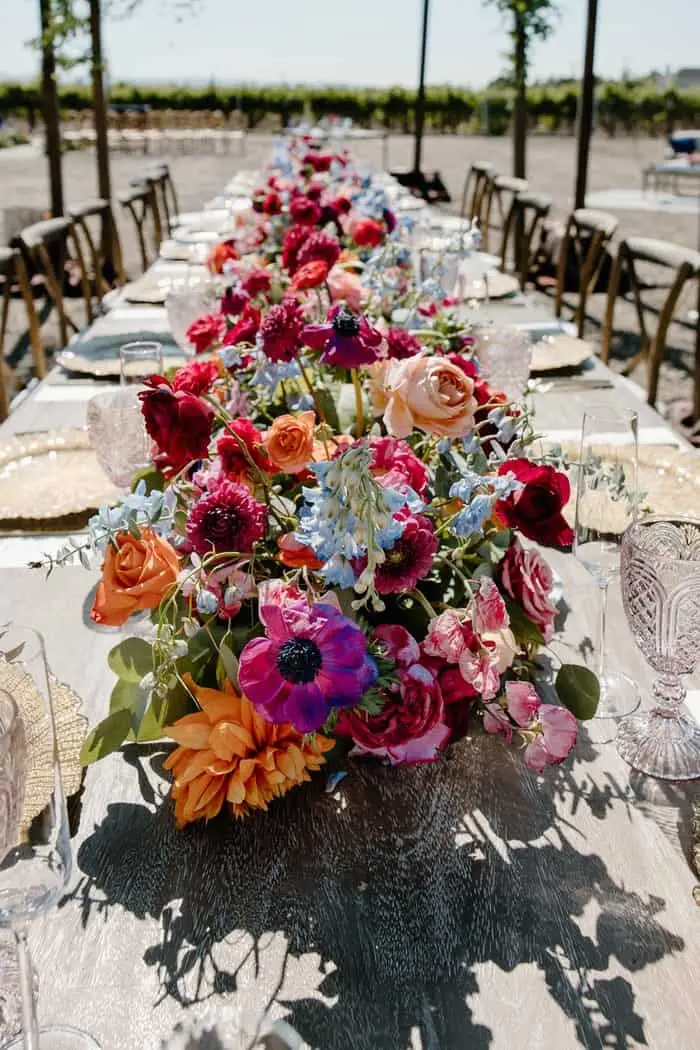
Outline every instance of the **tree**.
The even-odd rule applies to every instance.
[[[526,178],[526,153],[527,115],[526,92],[531,46],[534,40],[547,38],[553,30],[558,7],[556,0],[484,0],[491,6],[495,6],[502,14],[510,19],[512,47],[509,57],[512,64],[513,82],[515,93],[513,117],[513,172],[516,177]]]

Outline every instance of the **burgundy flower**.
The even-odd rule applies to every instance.
[[[260,294],[266,295],[269,291],[271,286],[271,275],[266,269],[258,268],[249,272],[242,280],[241,286],[246,293],[253,298]]]
[[[309,151],[304,155],[302,163],[311,167],[318,173],[327,172],[330,168],[334,158],[332,154],[326,154]]]
[[[290,361],[297,356],[304,325],[303,315],[297,303],[292,298],[287,298],[269,310],[262,323],[260,329],[263,350],[268,358],[273,362]]]
[[[387,345],[388,353],[388,357],[394,359],[404,359],[413,356],[421,351],[421,345],[417,338],[404,328],[389,328],[385,333],[385,338]]]
[[[194,321],[187,329],[186,336],[188,342],[194,346],[197,354],[204,353],[220,341],[226,330],[225,319],[219,314],[212,314],[203,316]]]
[[[187,393],[197,396],[209,391],[215,381],[219,378],[220,368],[218,362],[208,359],[195,359],[177,371],[172,381],[173,390]]]
[[[397,223],[396,215],[389,209],[385,209],[383,212],[383,218],[389,233],[392,233],[396,227]]]
[[[272,216],[280,214],[282,207],[282,203],[280,195],[276,192],[269,192],[264,198],[262,202],[262,211],[266,214]]]
[[[241,316],[237,323],[230,329],[224,338],[223,343],[224,346],[234,346],[240,343],[255,343],[255,339],[260,326],[261,315],[261,311],[250,303],[245,306]]]
[[[301,266],[313,261],[320,260],[326,263],[329,270],[334,266],[340,255],[340,246],[337,239],[322,231],[318,230],[311,233],[302,245],[297,255],[297,265]]]
[[[250,301],[250,296],[245,290],[236,287],[232,285],[226,289],[221,301],[221,313],[230,316],[237,316],[241,314]]]
[[[314,226],[321,219],[321,209],[318,203],[303,195],[300,195],[293,198],[290,204],[290,214],[294,223],[298,223],[309,226]]]
[[[227,431],[217,442],[216,448],[221,462],[222,471],[230,481],[243,482],[255,474],[251,469],[251,460],[262,472],[271,474],[276,472],[277,467],[265,452],[262,446],[262,435],[249,418],[240,418],[227,422]]]
[[[437,678],[431,669],[420,662],[420,649],[414,638],[403,628],[397,625],[383,625],[374,632],[377,640],[383,642],[390,656],[397,664],[397,681],[385,693],[385,702],[380,714],[373,717],[351,711],[342,711],[335,730],[338,735],[351,737],[355,745],[354,753],[387,759],[392,765],[434,761],[449,738],[450,731],[445,721],[445,706]]]
[[[214,488],[207,491],[191,505],[186,527],[187,536],[192,548],[201,556],[214,552],[244,554],[250,553],[255,543],[263,537],[265,529],[265,508],[252,497],[244,485],[225,480],[219,482]]]
[[[429,519],[422,515],[411,516],[409,512],[401,510],[395,517],[406,520],[403,534],[391,549],[387,551],[385,561],[375,570],[375,587],[380,594],[400,593],[415,588],[419,580],[423,578],[430,572],[439,543],[432,524]],[[359,575],[367,565],[367,556],[353,560],[353,568]]]
[[[305,327],[302,333],[302,340],[311,348],[323,351],[321,359],[322,363],[343,368],[353,368],[372,363],[377,359],[382,338],[381,333],[370,325],[364,317],[357,317],[341,306],[333,306],[328,314],[328,321],[324,324],[312,324]]]
[[[524,458],[504,460],[499,467],[499,475],[512,474],[524,485],[520,490],[507,498],[496,503],[495,511],[506,526],[520,531],[523,535],[544,545],[563,547],[571,545],[574,533],[563,517],[562,510],[570,498],[570,484],[567,477],[550,466],[540,466]]]
[[[208,450],[214,416],[214,410],[199,397],[184,391],[175,391],[164,377],[156,376],[144,381],[148,389],[139,394],[147,432],[153,440],[158,452],[153,460],[157,467],[176,474],[191,462],[206,457]]]
[[[318,202],[323,194],[325,188],[323,184],[319,182],[311,182],[307,187],[305,192],[307,197],[311,200]]]
[[[298,255],[302,246],[312,233],[310,227],[300,224],[291,227],[286,234],[283,243],[283,249],[281,258],[282,266],[292,274],[293,274],[298,264]]]

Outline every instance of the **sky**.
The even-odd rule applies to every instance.
[[[177,19],[175,0],[142,0],[139,10],[126,20],[105,19],[103,35],[111,80],[149,80],[281,83],[337,83],[367,85],[414,84],[416,80],[422,0],[192,0],[196,13]],[[596,64],[599,75],[610,77],[700,64],[700,4],[695,0],[599,0],[599,25]],[[503,72],[508,42],[499,13],[481,0],[432,0],[427,67],[427,82],[480,87]],[[551,39],[535,45],[531,79],[579,75],[583,56],[586,0],[560,0],[560,16]],[[31,77],[37,72],[37,57],[25,43],[38,33],[38,0],[0,0],[4,15],[0,35],[0,79]]]

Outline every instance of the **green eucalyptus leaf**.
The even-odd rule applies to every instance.
[[[122,641],[110,651],[108,658],[109,667],[122,681],[137,684],[149,672],[153,670],[153,659],[151,646],[142,638],[130,637]]]
[[[162,472],[154,467],[149,467],[135,475],[132,484],[132,492],[136,489],[141,480],[145,481],[146,485],[146,494],[150,494],[153,491],[165,491],[167,484],[166,480]]]
[[[224,642],[220,645],[219,654],[220,660],[225,674],[225,678],[230,682],[234,689],[238,691],[239,687],[238,680],[238,673],[239,663],[237,657],[229,646]]]
[[[90,764],[117,750],[125,740],[132,727],[131,718],[131,712],[125,707],[112,712],[89,734],[81,750],[81,762],[85,765]]]
[[[575,715],[577,719],[584,721],[593,718],[597,710],[600,694],[600,688],[598,680],[594,673],[584,666],[571,664],[563,664],[559,670],[556,680],[555,685],[558,696],[562,704]]]

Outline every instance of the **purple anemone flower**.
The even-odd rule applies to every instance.
[[[246,644],[240,656],[239,679],[241,689],[262,716],[275,723],[291,723],[299,732],[312,732],[325,723],[333,707],[355,707],[378,677],[377,666],[367,652],[367,642],[364,632],[333,605],[322,603],[310,605],[304,599],[260,605],[260,617],[266,628],[266,636],[253,639]]]
[[[312,324],[305,326],[302,332],[302,339],[310,348],[323,350],[321,360],[323,364],[346,368],[354,368],[372,363],[377,360],[382,339],[381,333],[370,325],[366,318],[356,316],[342,306],[335,306],[329,311],[327,323],[323,324]]]

